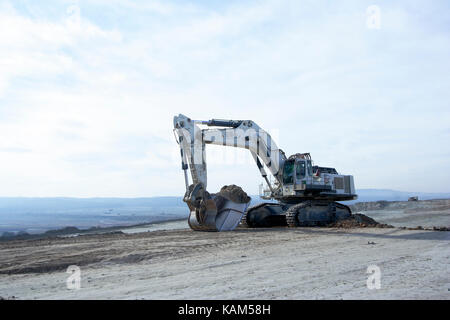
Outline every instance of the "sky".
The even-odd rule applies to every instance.
[[[373,188],[423,192],[450,192],[450,5],[448,1],[344,1],[269,0],[265,1],[130,1],[126,0],[50,1],[0,0],[0,196],[54,197],[139,197],[184,195],[184,183],[178,148],[173,135],[173,116],[182,113],[194,119],[250,119],[270,133],[285,153],[310,152],[316,165],[334,167],[341,173],[354,175],[356,188]],[[251,194],[256,194],[262,179],[247,150],[207,146],[208,190],[215,193],[222,185],[235,183]]]

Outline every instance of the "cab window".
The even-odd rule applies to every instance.
[[[312,176],[312,165],[311,160],[308,160],[307,163],[307,168],[308,176]]]
[[[284,166],[283,173],[283,183],[286,184],[293,183],[294,164],[294,161],[287,161]]]
[[[304,178],[305,176],[306,170],[306,166],[304,161],[298,161],[296,167],[296,175],[298,179]]]

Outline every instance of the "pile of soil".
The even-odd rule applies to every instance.
[[[232,201],[236,203],[246,203],[250,202],[251,198],[248,196],[246,192],[244,192],[242,188],[238,186],[234,185],[226,185],[221,188],[221,189],[219,193],[216,194]]]
[[[356,213],[358,214],[353,214],[349,217],[335,222],[327,225],[328,227],[341,228],[362,228],[366,227],[387,228],[395,228],[391,225],[378,223],[377,221],[363,214],[362,214]]]
[[[363,214],[356,213],[345,219],[340,220],[333,223],[328,224],[327,227],[338,228],[366,228],[364,227],[373,228],[394,228],[394,226],[388,224],[384,224],[380,223],[373,219]],[[450,227],[439,226],[427,227],[418,226],[416,227],[399,227],[400,229],[409,230],[416,230],[437,231],[450,231]]]

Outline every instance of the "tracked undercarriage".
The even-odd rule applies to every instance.
[[[241,226],[249,228],[268,227],[281,226],[298,227],[303,226],[307,227],[316,226],[324,226],[334,222],[348,218],[351,214],[351,209],[347,206],[337,202],[331,202],[316,200],[308,200],[295,204],[271,203],[263,203],[249,208],[244,215],[241,221]]]

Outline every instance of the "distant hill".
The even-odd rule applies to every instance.
[[[450,193],[434,193],[412,192],[399,191],[387,189],[358,189],[356,192],[358,196],[358,200],[349,201],[345,201],[346,204],[352,204],[358,202],[368,202],[385,200],[386,201],[407,201],[409,197],[418,196],[420,200],[443,199],[450,199]],[[263,201],[257,196],[251,196],[255,203],[258,203]]]
[[[106,209],[139,208],[143,208],[148,207],[152,208],[173,207],[180,207],[185,205],[181,197],[160,197],[138,198],[64,198],[60,197],[50,198],[38,198],[16,197],[0,197],[0,213],[29,212],[27,213],[40,212],[52,212],[78,210]]]
[[[52,198],[37,198],[15,197],[0,197],[0,214],[5,213],[46,213],[69,212],[81,212],[100,211],[107,213],[111,210],[120,212],[122,210],[128,211],[133,208],[141,210],[145,208],[149,208],[156,210],[167,208],[186,208],[186,204],[182,201],[182,197],[171,196],[165,197],[131,198],[62,198],[58,197]],[[419,200],[440,199],[450,199],[450,193],[434,193],[408,192],[385,189],[357,189],[358,199],[355,201],[350,201],[347,203],[356,202],[362,202],[386,200],[387,201],[405,201],[412,196],[418,196]],[[263,201],[256,195],[252,196],[253,201],[257,203]]]
[[[126,198],[19,198],[0,198],[0,234],[26,232],[31,234],[44,232],[48,230],[64,228],[69,226],[84,229],[95,227],[108,227],[120,225],[132,225],[157,222],[185,218],[189,215],[189,211],[181,197]]]
[[[419,200],[442,199],[450,199],[450,193],[434,193],[412,192],[399,191],[387,189],[357,189],[358,199],[355,201],[349,201],[346,203],[363,202],[378,201],[382,200],[391,201],[407,201],[409,197],[418,196]]]
[[[107,227],[121,225],[131,225],[187,218],[189,211],[181,197],[119,198],[26,198],[14,197],[0,198],[0,235],[10,233],[16,234],[21,232],[34,233],[41,233],[49,230],[69,227],[67,226],[85,229],[95,227]],[[405,201],[411,196],[418,196],[419,200],[438,199],[450,199],[450,193],[432,193],[406,192],[383,189],[361,189],[357,191],[359,197],[358,200],[345,202],[347,204],[352,204],[356,202],[365,202],[385,200],[390,201]],[[257,196],[252,196],[252,205],[265,201]]]

